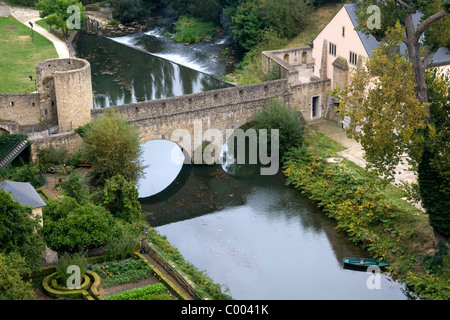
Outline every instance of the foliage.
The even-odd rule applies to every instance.
[[[131,22],[136,19],[143,16],[146,12],[144,6],[143,0],[112,0],[113,14],[113,18],[118,20],[123,23],[127,23]]]
[[[179,271],[192,281],[195,289],[198,294],[211,300],[228,300],[232,298],[228,295],[224,293],[223,294],[221,285],[214,283],[205,273],[205,271],[200,271],[193,265],[185,260],[178,250],[169,243],[164,236],[162,236],[154,229],[150,227],[148,234],[148,239],[152,244],[156,250],[157,254],[161,256],[166,261],[171,263]]]
[[[9,165],[4,168],[0,171],[0,180],[10,180],[20,182],[29,182],[34,188],[38,188],[45,184],[45,178],[40,172],[38,165],[27,164],[23,164],[20,166],[16,167]]]
[[[134,237],[130,236],[124,236],[118,239],[108,239],[104,247],[104,253],[107,259],[110,260],[124,259],[129,257],[133,255],[139,245]]]
[[[84,180],[78,172],[75,171],[70,174],[68,178],[61,183],[60,186],[65,196],[73,198],[79,203],[84,203],[89,201],[90,197],[89,193],[89,189]]]
[[[391,263],[390,271],[420,298],[431,299],[448,299],[448,282],[450,271],[448,257],[442,255],[442,263],[438,271],[429,269],[431,258],[425,258],[427,250],[426,244],[433,241],[433,232],[427,225],[425,216],[416,214],[416,209],[400,199],[403,195],[393,186],[384,180],[345,160],[340,163],[327,163],[323,157],[336,156],[335,152],[340,148],[333,145],[327,145],[325,137],[319,139],[317,134],[310,134],[307,138],[304,146],[290,150],[285,158],[283,171],[286,176],[287,184],[291,185],[316,202],[325,214],[336,221],[336,228],[348,235],[350,240],[356,243],[376,257],[387,260]],[[440,257],[432,258],[437,262]]]
[[[92,267],[94,272],[96,272],[102,279],[102,286],[106,287],[133,282],[136,282],[140,280],[148,277],[153,274],[153,270],[146,264],[144,260],[135,257],[119,261],[109,261],[105,263],[101,264],[97,264]]]
[[[106,300],[162,300],[160,299],[166,300],[170,300],[170,297],[166,295],[164,297],[158,296],[162,293],[168,291],[164,284],[160,283],[155,284],[151,285],[126,291],[116,294],[107,297]]]
[[[64,164],[68,159],[68,150],[64,148],[56,148],[52,145],[51,145],[47,148],[41,148],[39,156],[39,160],[42,166],[45,166],[50,164],[57,165]]]
[[[268,129],[267,141],[268,145],[272,144],[271,139],[270,130],[275,129],[279,130],[279,146],[280,157],[292,147],[301,145],[303,138],[302,133],[303,129],[298,118],[296,113],[289,108],[286,104],[277,99],[273,99],[269,105],[255,115],[253,127],[257,132],[261,129]]]
[[[422,139],[417,130],[425,127],[426,111],[427,105],[420,102],[416,97],[415,91],[416,83],[414,79],[414,72],[411,64],[404,56],[394,51],[404,34],[404,30],[398,23],[396,28],[389,31],[387,40],[374,50],[374,54],[366,61],[366,67],[361,66],[352,74],[348,85],[343,88],[339,95],[340,104],[337,110],[340,116],[349,116],[353,120],[347,133],[361,143],[365,151],[365,158],[369,164],[369,168],[375,170],[380,174],[392,179],[395,174],[395,169],[402,159],[405,152],[409,154],[410,164],[415,168],[420,157],[415,146]]]
[[[0,252],[0,300],[29,300],[34,298],[35,294],[31,282],[23,280],[22,275],[24,269],[26,269],[26,263],[25,259],[17,255],[13,255],[5,254]]]
[[[48,246],[53,250],[59,253],[72,253],[102,246],[109,238],[119,238],[122,234],[122,230],[119,224],[105,208],[91,203],[80,204],[74,199],[69,197],[65,197],[60,200],[50,200],[48,204],[44,209],[44,226],[43,230],[45,239]]]
[[[448,142],[450,138],[450,120],[448,115],[450,106],[450,77],[443,74],[438,74],[435,70],[428,73],[428,89],[430,101],[430,123],[428,128],[423,133],[424,141],[416,147],[423,152],[418,168],[418,184],[423,207],[424,207],[429,215],[430,225],[434,227],[436,231],[445,236],[450,237],[450,205],[449,201],[450,197],[450,150]]]
[[[75,13],[67,9],[71,6],[76,6],[79,8],[80,16],[80,29],[82,28],[86,19],[86,15],[84,13],[85,9],[82,4],[82,3],[77,0],[40,0],[36,3],[36,7],[40,12],[40,17],[45,18],[45,22],[49,25],[62,30],[65,36],[67,36],[69,29],[70,18]]]
[[[66,286],[68,278],[71,276],[71,273],[68,273],[68,266],[78,266],[80,269],[80,274],[81,280],[84,275],[87,268],[87,261],[85,253],[81,252],[71,254],[65,253],[59,257],[59,259],[56,265],[56,270],[62,285]]]
[[[174,37],[174,41],[180,42],[193,43],[201,41],[206,38],[212,38],[215,32],[216,26],[213,22],[204,22],[192,17],[186,16],[181,16],[176,23],[174,28],[176,33]]]
[[[138,200],[139,193],[136,188],[136,183],[131,181],[127,181],[122,175],[116,175],[115,176],[107,180],[103,189],[103,204],[114,216],[124,220],[124,221],[131,222],[139,218],[141,213],[141,206]]]
[[[25,258],[30,267],[35,268],[40,266],[40,256],[45,247],[41,233],[40,216],[33,217],[31,207],[27,206],[23,206],[12,199],[11,195],[0,189],[0,252],[7,254],[9,253],[16,252]]]
[[[258,2],[254,0],[243,2],[237,9],[235,15],[231,17],[232,23],[230,29],[233,35],[233,39],[241,46],[245,49],[249,50],[255,46],[260,40],[261,36],[261,31],[264,27],[264,23],[260,15],[258,8]]]
[[[81,153],[82,158],[92,164],[93,168],[93,173],[96,178],[98,183],[102,185],[110,178],[118,174],[122,175],[127,181],[137,181],[142,174],[143,170],[141,155],[142,153],[138,129],[132,124],[127,121],[116,111],[112,109],[108,109],[101,117],[93,121],[85,130],[82,144]]]

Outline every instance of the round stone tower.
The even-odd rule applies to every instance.
[[[65,132],[73,130],[91,121],[91,111],[93,108],[93,98],[90,63],[84,59],[70,58],[64,59],[53,59],[44,61],[37,65],[36,69],[37,79],[37,86],[41,101],[41,107],[53,120],[58,122],[59,132]]]

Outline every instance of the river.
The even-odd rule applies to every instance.
[[[144,211],[148,213],[147,221],[178,249],[186,259],[208,275],[235,299],[280,299],[289,300],[312,299],[374,299],[403,300],[408,298],[402,286],[384,274],[375,274],[344,269],[341,260],[346,256],[370,256],[335,230],[335,224],[310,201],[293,188],[285,186],[285,178],[281,172],[272,176],[261,176],[256,172],[236,176],[227,173],[221,165],[206,166],[196,165],[184,165],[175,181],[165,190],[153,196],[140,199]],[[229,86],[216,79],[228,72],[227,68],[211,57],[230,41],[226,37],[209,46],[203,44],[188,46],[176,43],[164,36],[164,25],[158,25],[148,31],[114,39],[108,39],[82,34],[77,43],[77,54],[91,62],[92,66],[96,108],[207,90]]]

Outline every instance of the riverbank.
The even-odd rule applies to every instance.
[[[416,298],[437,300],[450,298],[449,277],[450,273],[447,259],[440,260],[439,267],[424,263],[443,255],[434,244],[434,233],[428,222],[428,216],[414,206],[403,199],[403,193],[397,188],[346,159],[339,162],[328,162],[327,159],[339,157],[340,144],[318,132],[308,130],[306,149],[299,148],[288,154],[283,170],[289,184],[314,201],[327,216],[336,221],[338,230],[346,234],[352,240],[375,257],[391,262],[389,272],[407,286]]]

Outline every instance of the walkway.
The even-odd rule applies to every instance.
[[[58,54],[60,58],[69,58],[70,56],[69,50],[65,42],[54,35],[45,29],[36,24],[35,22],[41,19],[39,15],[39,11],[32,8],[24,7],[10,7],[0,2],[0,8],[5,7],[9,9],[12,16],[19,21],[31,29],[29,22],[33,22],[33,29],[48,39],[53,43]],[[1,15],[2,9],[0,9],[0,17]]]
[[[365,168],[367,163],[364,158],[364,152],[361,144],[354,140],[347,137],[344,129],[342,131],[342,135],[338,124],[334,121],[324,119],[320,119],[308,123],[309,127],[314,130],[322,133],[342,145],[342,151],[338,152],[341,156],[363,168]],[[400,165],[397,167],[394,185],[397,185],[403,182],[408,183],[415,183],[417,178],[413,171],[409,171],[407,165]],[[422,210],[424,209],[418,204],[413,205]]]

